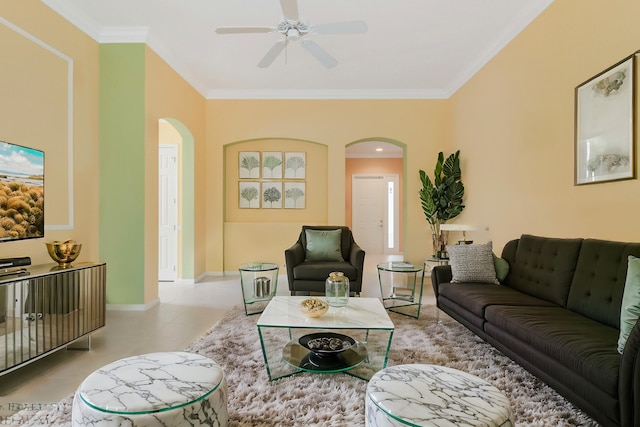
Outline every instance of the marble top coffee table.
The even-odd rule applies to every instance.
[[[327,313],[318,318],[311,318],[300,312],[300,304],[307,296],[276,296],[269,303],[257,322],[266,368],[270,381],[302,372],[326,373],[345,372],[356,377],[368,380],[378,371],[386,367],[394,326],[380,300],[376,298],[350,298],[347,306],[340,308],[330,307]],[[332,337],[337,336],[349,342],[345,349],[337,353],[327,354],[309,351],[302,343],[312,334],[327,334]]]

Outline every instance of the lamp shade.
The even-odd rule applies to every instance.
[[[459,241],[459,244],[463,242],[469,244],[474,241],[467,240],[466,236],[466,232],[471,231],[484,231],[488,230],[488,226],[479,226],[459,224],[443,224],[439,226],[441,231],[458,231],[462,232],[462,241]]]
[[[458,224],[440,224],[440,230],[449,231],[460,231],[464,232],[469,231],[484,231],[488,230],[488,226],[478,226]]]

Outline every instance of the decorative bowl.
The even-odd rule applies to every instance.
[[[328,332],[320,332],[316,333],[308,334],[299,338],[299,344],[316,354],[322,356],[329,356],[341,353],[353,346],[356,342],[353,338],[343,334]]]
[[[59,241],[45,242],[49,256],[62,267],[66,267],[76,260],[80,253],[82,244],[78,243],[73,240],[67,240],[63,242]]]
[[[302,301],[300,305],[301,311],[307,316],[312,318],[316,318],[321,316],[325,314],[328,310],[329,306],[326,302],[320,299],[316,298],[309,298]]]

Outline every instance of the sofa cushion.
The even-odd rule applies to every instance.
[[[586,379],[612,396],[617,396],[619,370],[621,357],[615,349],[619,330],[560,307],[528,307],[502,306],[494,305],[486,308],[486,320],[496,327],[504,330],[518,340],[522,341],[552,358]]]
[[[622,355],[625,345],[631,331],[640,317],[640,259],[629,254],[628,259],[628,266],[623,294],[621,311],[620,316],[620,331],[617,350]]]
[[[567,300],[581,245],[583,239],[569,239],[551,238],[528,235],[522,235],[517,245],[514,262],[510,262],[510,271],[508,276],[505,280],[504,284],[525,293],[565,307]]]
[[[449,256],[452,273],[452,283],[467,283],[471,282],[478,283],[489,283],[498,284],[493,258],[492,242],[484,244],[456,245],[447,245],[447,251]]]
[[[640,257],[640,244],[590,239],[586,239],[583,243],[572,284],[567,306],[572,310],[593,319],[614,327],[619,328],[620,324],[620,312],[629,255]]]
[[[344,261],[342,254],[341,243],[342,231],[341,229],[331,230],[315,230],[307,229],[305,232],[306,238],[305,261],[315,261],[340,262]]]
[[[550,307],[555,305],[546,301],[524,294],[506,286],[489,284],[480,285],[476,284],[465,284],[441,283],[439,286],[439,295],[443,296],[459,305],[475,315],[484,318],[486,308],[491,305],[542,306],[546,306]]]

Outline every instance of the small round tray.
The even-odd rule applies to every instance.
[[[305,335],[299,338],[299,344],[315,354],[328,356],[331,355],[336,355],[341,353],[355,345],[356,341],[352,338],[343,334],[327,332],[320,332]],[[337,349],[330,349],[312,348],[315,340],[331,340],[336,339],[342,341],[342,346]]]

